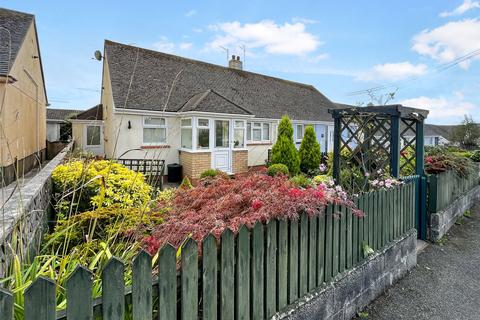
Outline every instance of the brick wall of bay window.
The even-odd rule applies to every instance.
[[[248,150],[241,150],[239,151],[233,151],[232,157],[232,165],[233,173],[240,173],[247,172],[248,170]]]
[[[180,154],[180,163],[183,167],[183,175],[187,176],[191,179],[198,179],[203,171],[207,170],[211,168],[211,153],[209,152],[189,153],[191,152],[181,151]]]

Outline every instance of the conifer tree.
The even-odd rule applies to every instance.
[[[300,165],[300,170],[306,174],[310,174],[314,172],[319,168],[321,160],[321,152],[319,143],[318,143],[314,129],[312,126],[307,126],[299,149]]]
[[[275,144],[272,149],[272,154],[271,163],[273,164],[280,163],[285,165],[288,167],[290,174],[294,175],[298,173],[300,169],[300,161],[297,150],[294,143],[293,138],[293,128],[290,120],[287,116],[283,116],[279,124],[278,129],[278,135],[277,140]]]

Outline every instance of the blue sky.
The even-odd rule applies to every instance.
[[[390,1],[308,1],[225,1],[33,1],[2,1],[2,7],[33,13],[36,17],[48,94],[52,107],[85,109],[99,102],[101,81],[101,63],[91,58],[95,50],[102,50],[104,38],[223,65],[227,63],[226,53],[219,46],[228,47],[231,54],[244,55],[240,45],[246,45],[245,70],[311,84],[333,101],[355,104],[383,100],[389,92],[396,92],[393,102],[432,110],[428,123],[458,123],[468,113],[480,122],[480,54],[456,64],[462,57],[480,48],[480,0]],[[379,86],[387,87],[370,95],[364,91]],[[351,94],[360,90],[362,94]]]

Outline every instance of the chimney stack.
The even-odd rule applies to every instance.
[[[243,70],[243,64],[241,60],[240,62],[240,56],[238,56],[232,55],[232,59],[229,62],[229,67],[233,69],[242,70]]]

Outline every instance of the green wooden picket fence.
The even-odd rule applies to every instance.
[[[251,230],[243,226],[235,236],[229,229],[223,233],[218,241],[211,234],[198,244],[192,239],[187,240],[182,247],[180,261],[176,256],[176,249],[168,244],[159,250],[158,273],[152,283],[152,257],[142,250],[134,259],[132,269],[132,288],[124,288],[124,262],[112,257],[102,272],[102,298],[92,299],[92,277],[90,271],[79,265],[66,284],[67,305],[66,310],[57,311],[55,298],[56,286],[52,279],[38,278],[24,291],[25,319],[30,320],[79,319],[166,319],[263,319],[268,318],[324,283],[330,282],[338,275],[364,261],[366,248],[377,250],[415,227],[415,179],[410,179],[408,183],[390,190],[379,190],[361,195],[357,200],[358,207],[366,213],[365,217],[360,219],[352,215],[348,208],[330,205],[321,216],[308,217],[304,213],[297,221],[273,220],[265,224],[257,223]],[[0,289],[0,320],[12,320],[13,296],[9,293]],[[198,255],[199,244],[203,255]]]
[[[456,200],[479,184],[480,180],[478,170],[466,177],[459,177],[452,169],[443,173],[430,175],[428,178],[428,207],[430,212],[438,212],[446,208]]]

